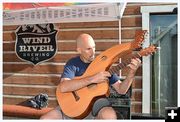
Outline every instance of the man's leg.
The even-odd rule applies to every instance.
[[[104,107],[98,112],[98,116],[97,114],[96,119],[117,119],[117,116],[115,110],[111,107]]]
[[[40,117],[40,119],[63,119],[63,116],[61,111],[59,107],[56,107],[56,108],[45,114]]]

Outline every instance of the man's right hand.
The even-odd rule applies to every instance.
[[[92,76],[91,79],[92,83],[100,83],[105,81],[109,81],[108,77],[111,77],[111,74],[110,73],[106,71],[101,71],[103,72],[100,72]]]

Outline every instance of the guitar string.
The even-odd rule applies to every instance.
[[[131,63],[131,59],[135,58],[139,58],[142,56],[138,53],[134,54],[131,58],[126,59],[126,61],[119,63],[117,66],[113,67],[112,67],[108,70],[111,75],[116,73],[121,69],[125,67],[129,64]]]

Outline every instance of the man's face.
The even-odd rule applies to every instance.
[[[95,56],[95,44],[93,39],[89,39],[89,40],[82,43],[83,44],[81,48],[79,49],[81,50],[80,53],[81,58],[84,58],[82,59],[88,63],[92,62],[94,60]]]

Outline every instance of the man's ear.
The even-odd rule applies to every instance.
[[[79,48],[77,48],[77,52],[80,54],[81,53],[81,49]]]

